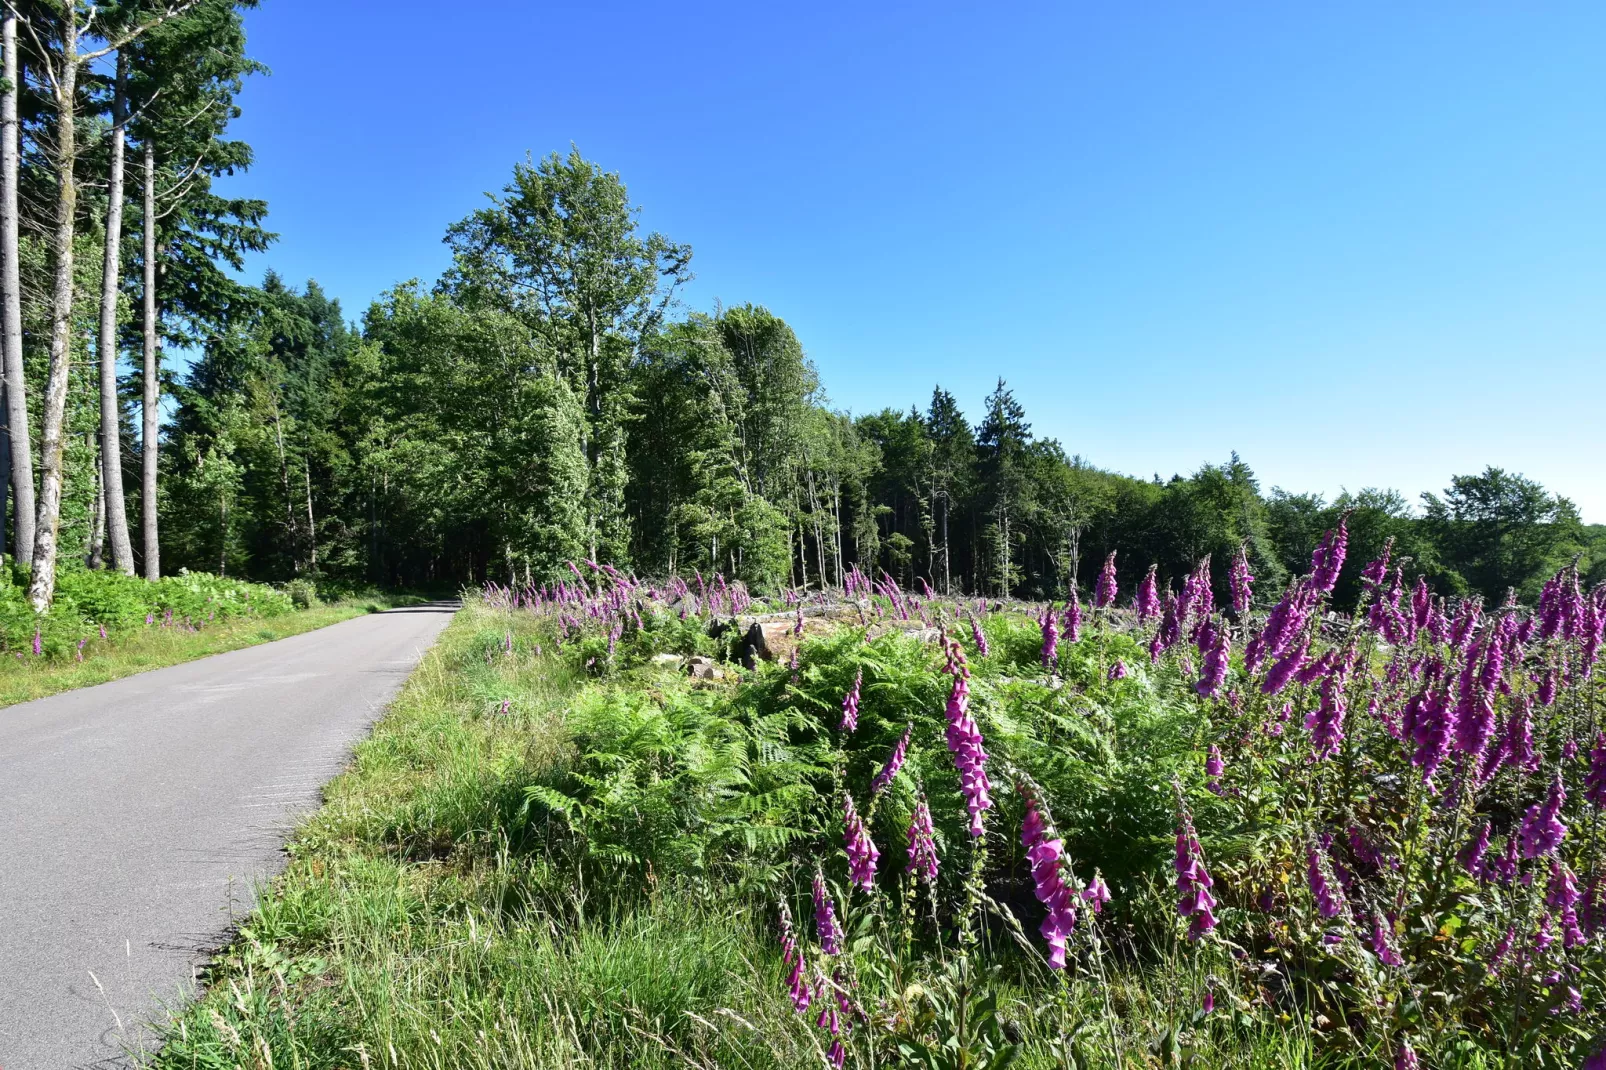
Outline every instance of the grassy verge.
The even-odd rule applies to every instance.
[[[388,599],[367,598],[326,604],[268,618],[242,617],[211,624],[197,631],[156,627],[113,633],[106,640],[92,639],[85,644],[82,661],[66,658],[0,657],[0,707],[35,699],[313,630],[389,606]]]
[[[762,925],[739,903],[720,904],[659,887],[621,909],[608,886],[594,887],[555,857],[558,849],[519,820],[525,785],[574,759],[567,720],[576,703],[641,682],[591,685],[566,662],[552,656],[486,657],[507,634],[531,642],[512,617],[471,605],[448,627],[370,738],[358,746],[352,767],[326,788],[326,806],[300,829],[291,846],[292,862],[214,969],[210,994],[173,1021],[156,1065],[171,1068],[254,1066],[548,1067],[567,1066],[799,1065],[809,1049],[795,1031]]]

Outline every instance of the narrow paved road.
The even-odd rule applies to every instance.
[[[142,1024],[194,991],[194,971],[253,901],[254,885],[283,867],[282,842],[296,818],[317,804],[321,787],[343,767],[349,753],[450,618],[453,606],[442,604],[369,615],[294,637],[0,710],[0,1069],[38,1070],[121,1065],[122,1054],[149,1041]]]

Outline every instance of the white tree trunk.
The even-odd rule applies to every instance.
[[[51,299],[51,328],[48,375],[43,407],[41,445],[41,474],[28,597],[36,612],[45,613],[53,599],[56,575],[60,513],[63,484],[63,426],[70,374],[76,193],[74,166],[76,162],[75,108],[78,67],[76,6],[70,3],[64,7],[60,60],[52,84],[56,117],[56,149],[53,160],[57,171],[56,223],[53,236],[54,276]]]
[[[156,252],[155,170],[153,146],[147,141],[143,148],[143,208],[144,224],[143,247],[143,379],[141,452],[142,458],[142,488],[141,493],[143,565],[145,578],[154,582],[160,578],[160,562],[157,509],[159,432],[159,361],[156,292],[157,277]]]
[[[97,356],[100,373],[101,484],[105,501],[106,533],[114,568],[131,576],[135,571],[125,506],[121,457],[121,411],[117,385],[117,302],[120,280],[126,127],[126,56],[119,51],[113,109],[113,120]]]
[[[31,555],[34,541],[35,498],[32,454],[23,363],[20,290],[18,200],[19,164],[19,132],[16,88],[20,83],[21,71],[18,59],[16,14],[8,4],[0,18],[0,43],[4,50],[3,72],[8,88],[0,97],[0,341],[3,345],[3,362],[10,451],[10,472],[13,488],[16,559],[25,560]]]

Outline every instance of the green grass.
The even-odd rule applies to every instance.
[[[113,633],[106,639],[91,638],[84,649],[82,662],[69,657],[36,658],[24,652],[22,656],[0,654],[0,707],[35,699],[314,630],[386,607],[385,599],[370,598],[332,603],[266,618],[240,617],[214,623],[192,632],[179,628],[148,627]]]
[[[325,806],[300,829],[291,846],[292,862],[214,969],[209,996],[174,1019],[155,1064],[169,1068],[269,1066],[327,1067],[778,1066],[805,1063],[810,1041],[793,1024],[766,927],[744,904],[714,905],[668,887],[652,889],[630,909],[609,909],[610,888],[587,888],[536,843],[511,843],[524,784],[572,758],[564,714],[585,683],[553,658],[483,661],[489,614],[471,605],[448,627],[344,774],[327,786]],[[503,697],[514,700],[509,715],[498,713]]]

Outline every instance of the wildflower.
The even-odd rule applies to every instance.
[[[850,883],[866,892],[873,892],[874,878],[879,853],[862,819],[857,812],[850,795],[844,794],[844,838],[849,867]]]
[[[1323,853],[1313,846],[1308,849],[1307,855],[1308,863],[1307,867],[1308,883],[1320,914],[1327,918],[1337,917],[1343,910],[1343,897],[1340,889],[1333,887]]]
[[[1582,899],[1572,869],[1559,859],[1552,859],[1550,877],[1545,899],[1546,905],[1556,912],[1562,927],[1564,946],[1569,949],[1582,945],[1586,939],[1579,923],[1578,906]]]
[[[1021,836],[1032,871],[1035,895],[1048,911],[1039,929],[1050,948],[1049,966],[1056,970],[1065,968],[1066,941],[1076,925],[1075,895],[1064,880],[1060,865],[1064,842],[1058,838],[1050,838],[1052,831],[1044,820],[1034,797],[1027,795]]]
[[[1111,551],[1105,561],[1095,588],[1094,599],[1095,608],[1104,608],[1109,606],[1114,602],[1117,592],[1116,565],[1116,551]]]
[[[1340,674],[1335,673],[1324,680],[1318,708],[1307,715],[1307,728],[1311,731],[1313,750],[1312,759],[1318,761],[1337,755],[1344,738],[1343,723],[1346,710],[1343,694],[1343,681]]]
[[[783,900],[779,906],[783,966],[789,967],[788,983],[789,991],[795,1012],[800,1013],[809,1007],[812,995],[805,971],[804,957],[796,942],[790,910]]]
[[[905,872],[912,877],[925,880],[929,884],[935,884],[938,872],[938,861],[930,812],[925,798],[922,794],[917,803],[908,832],[908,863]]]
[[[973,638],[977,651],[978,657],[988,657],[989,648],[986,636],[977,618],[972,616],[970,620]]]
[[[802,637],[804,630],[804,618],[802,601],[797,604],[793,633],[797,637]]]
[[[1361,578],[1364,583],[1373,588],[1381,587],[1389,571],[1390,559],[1395,539],[1391,536],[1386,541],[1381,555],[1366,565],[1361,572]]]
[[[822,873],[817,868],[813,881],[813,897],[816,932],[821,948],[825,954],[834,956],[842,953],[842,934],[836,919],[834,903],[827,890]]]
[[[1524,772],[1535,772],[1540,767],[1540,760],[1534,748],[1532,726],[1531,704],[1526,694],[1507,722],[1504,749],[1505,757],[1513,767]]]
[[[1251,604],[1252,587],[1255,577],[1251,574],[1246,552],[1246,544],[1241,544],[1237,555],[1232,564],[1229,574],[1229,585],[1231,590],[1234,613],[1241,619],[1248,613]]]
[[[1230,644],[1226,629],[1220,629],[1215,635],[1213,643],[1205,655],[1200,678],[1196,685],[1196,692],[1205,698],[1213,698],[1218,694],[1225,679],[1229,664]]]
[[[1210,572],[1210,558],[1208,554],[1197,563],[1195,570],[1186,577],[1179,607],[1179,617],[1183,620],[1196,618],[1202,621],[1208,620],[1214,609]]]
[[[32,653],[36,656],[42,655],[42,634],[40,628],[36,627],[32,641]]]
[[[954,680],[946,710],[947,726],[945,736],[948,747],[953,755],[970,819],[969,829],[971,837],[980,837],[984,830],[982,814],[992,807],[990,784],[984,768],[988,759],[981,733],[969,711],[968,668],[965,663],[962,648],[954,642],[949,649],[949,664]]]
[[[1080,638],[1080,628],[1082,616],[1079,600],[1073,590],[1072,596],[1062,613],[1061,626],[1063,637],[1067,643],[1077,643]]]
[[[1044,669],[1052,669],[1057,661],[1057,650],[1059,634],[1056,617],[1050,605],[1041,615],[1039,622],[1042,633],[1041,661]]]
[[[861,668],[857,674],[853,687],[844,698],[842,708],[843,712],[840,724],[840,731],[850,734],[856,730],[858,717],[863,673]]]
[[[1139,586],[1134,603],[1134,609],[1139,621],[1145,622],[1161,616],[1161,602],[1158,592],[1156,579],[1157,565],[1151,564],[1145,577]]]
[[[1584,799],[1606,810],[1606,732],[1602,732],[1598,735],[1590,756],[1590,767],[1584,778]]]
[[[909,722],[905,731],[882,767],[873,778],[871,789],[872,795],[876,795],[888,788],[904,763],[912,735],[912,722]]]
[[[1496,976],[1503,965],[1515,939],[1516,932],[1514,927],[1510,925],[1494,948],[1486,965],[1486,970],[1491,977]]]
[[[1347,515],[1340,518],[1338,528],[1325,533],[1322,542],[1312,554],[1310,582],[1312,589],[1325,593],[1333,590],[1347,553]]]
[[[1544,803],[1530,806],[1525,814],[1520,833],[1523,858],[1531,858],[1547,856],[1557,849],[1565,837],[1567,829],[1559,815],[1566,796],[1559,770]]]
[[[1392,939],[1392,927],[1380,913],[1374,913],[1372,934],[1369,942],[1371,949],[1382,964],[1393,967],[1403,967],[1405,963],[1398,950],[1394,947]]]
[[[1309,649],[1309,638],[1306,639],[1275,663],[1268,672],[1262,684],[1262,692],[1269,696],[1278,694],[1287,684],[1303,663]]]
[[[1129,674],[1123,659],[1117,659],[1111,666],[1106,677],[1109,681],[1113,681],[1125,678]]]
[[[1315,595],[1303,580],[1292,586],[1272,609],[1262,630],[1245,645],[1245,671],[1253,674],[1265,660],[1280,657],[1288,645],[1303,629]]]
[[[1409,1042],[1402,1040],[1396,1056],[1395,1065],[1395,1070],[1419,1070],[1419,1063],[1416,1053]]]
[[[1419,576],[1413,589],[1411,603],[1413,620],[1417,628],[1425,628],[1428,623],[1432,608],[1432,597],[1425,578]]]
[[[1486,879],[1488,875],[1482,864],[1490,843],[1490,823],[1486,820],[1480,824],[1478,832],[1458,854],[1457,859],[1469,875],[1481,880]]]
[[[1217,921],[1213,913],[1216,902],[1210,891],[1214,883],[1206,868],[1203,852],[1195,833],[1190,814],[1183,805],[1180,809],[1180,817],[1177,831],[1174,867],[1177,877],[1176,886],[1180,896],[1177,908],[1179,915],[1191,918],[1189,940],[1198,940],[1216,927]]]
[[[1101,913],[1103,906],[1111,900],[1111,894],[1107,885],[1100,874],[1096,872],[1092,881],[1082,893],[1082,897],[1090,906],[1094,914]]]
[[[1224,794],[1219,780],[1224,773],[1224,762],[1218,746],[1212,745],[1209,750],[1206,763],[1207,789],[1218,795]]]
[[[1215,1005],[1214,991],[1207,987],[1201,1001],[1201,1009],[1203,1013],[1207,1015],[1213,1012]]]

